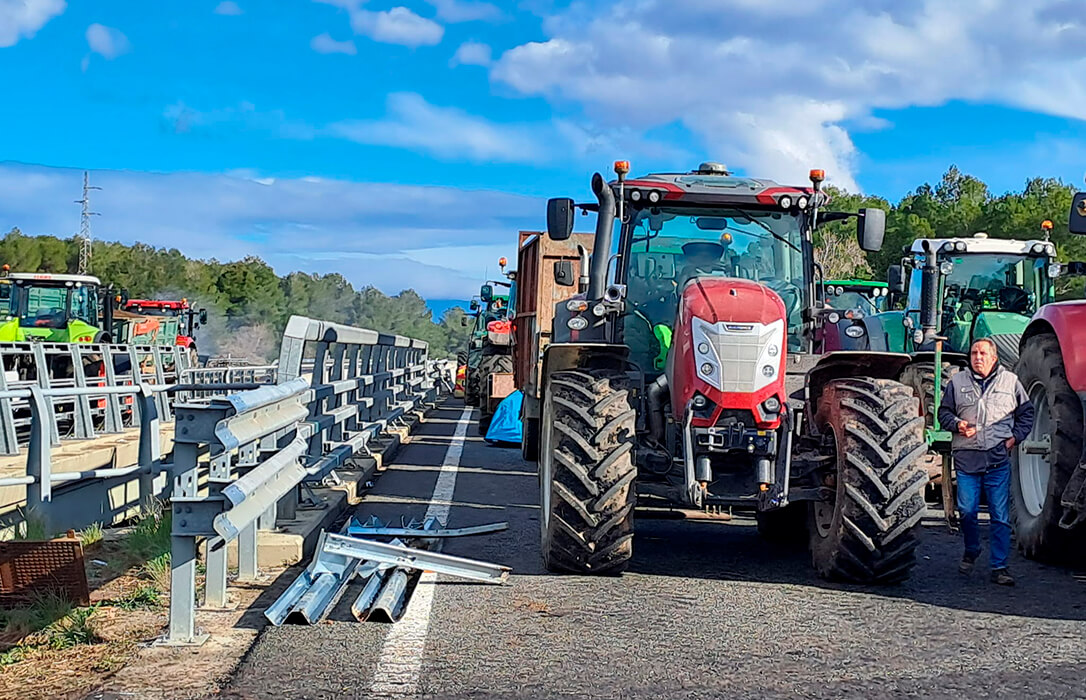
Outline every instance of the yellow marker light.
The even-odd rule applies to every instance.
[[[499,264],[502,268],[503,267],[507,265],[507,258],[502,256],[499,260]]]
[[[824,181],[825,177],[825,171],[822,169],[812,169],[809,173],[809,177],[812,181],[816,182],[820,182]]]
[[[628,160],[620,160],[614,162],[614,170],[616,174],[621,175],[625,175],[629,173],[630,169],[630,164]]]
[[[1053,225],[1052,221],[1048,220],[1044,220],[1041,224],[1042,230],[1046,231],[1050,231],[1053,229]]]

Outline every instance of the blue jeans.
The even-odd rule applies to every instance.
[[[1011,529],[1009,508],[1010,460],[988,468],[983,474],[968,474],[957,470],[957,505],[961,515],[961,526],[965,542],[965,556],[975,558],[981,553],[978,515],[982,488],[988,504],[990,520],[990,562],[992,570],[1006,568],[1010,549]]]

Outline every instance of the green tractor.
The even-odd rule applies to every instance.
[[[0,309],[4,314],[4,320],[0,327],[0,342],[21,342],[29,340],[58,343],[96,343],[113,341],[111,335],[113,303],[109,297],[113,291],[103,288],[99,278],[87,275],[36,273],[9,273],[0,280]]]
[[[1055,279],[1061,274],[1054,244],[1048,241],[1049,221],[1041,225],[1046,237],[1040,240],[992,239],[982,232],[970,237],[915,240],[901,264],[890,266],[887,276],[891,298],[896,302],[904,301],[904,307],[869,316],[861,320],[869,349],[909,353],[913,360],[903,368],[898,381],[910,387],[919,399],[921,412],[925,419],[926,439],[935,453],[929,463],[929,477],[943,482],[942,496],[948,519],[953,519],[952,466],[949,456],[950,434],[940,429],[935,418],[944,391],[952,375],[968,367],[969,346],[977,339],[989,338],[995,343],[1003,366],[1013,369],[1017,363],[1021,336],[1037,308],[1054,300]]]
[[[473,327],[469,338],[465,384],[465,404],[480,407],[479,431],[484,434],[488,428],[495,407],[512,389],[513,360],[512,353],[512,312],[510,300],[514,298],[512,291],[514,282],[506,282],[491,280],[481,287],[478,299],[472,299],[470,308],[474,313]],[[502,295],[494,293],[497,287],[505,287],[511,291]],[[469,323],[470,316],[465,318],[464,323]],[[507,273],[511,279],[513,273]]]

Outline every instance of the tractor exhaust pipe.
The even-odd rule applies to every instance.
[[[654,440],[661,444],[665,444],[666,430],[666,421],[664,409],[668,393],[668,384],[666,374],[662,374],[646,388],[646,394],[648,401],[648,409],[647,421],[650,434]]]
[[[592,189],[599,202],[599,210],[596,225],[594,249],[592,256],[588,291],[587,296],[589,300],[601,299],[607,286],[607,276],[612,240],[613,225],[615,217],[615,197],[611,188],[599,173],[594,173],[591,184]]]
[[[933,250],[929,241],[925,240],[922,244],[924,252],[924,263],[922,268],[921,289],[920,327],[924,337],[923,344],[927,345],[933,341],[937,332],[939,310],[938,306],[939,278],[939,270],[936,258],[937,251]]]

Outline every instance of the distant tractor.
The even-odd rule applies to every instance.
[[[469,340],[465,385],[465,403],[480,407],[479,432],[485,435],[498,403],[513,391],[512,326],[511,300],[515,299],[515,272],[505,273],[510,282],[490,280],[481,287],[478,300],[471,300],[471,310],[476,312],[473,327]],[[495,294],[495,288],[499,286],[509,288],[511,293],[504,295]],[[507,261],[501,257],[499,264],[503,271]]]
[[[850,279],[848,280],[830,280],[825,283],[825,301],[829,307],[840,310],[846,310],[857,309],[868,315],[879,313],[886,310],[889,293],[887,282],[879,281]]]
[[[543,348],[539,459],[541,540],[544,563],[551,570],[581,573],[618,573],[633,557],[634,505],[753,512],[763,534],[772,539],[807,538],[815,568],[824,577],[868,583],[894,583],[907,578],[914,563],[915,532],[924,511],[923,426],[913,393],[895,379],[910,356],[887,352],[822,353],[817,339],[828,314],[813,255],[813,231],[822,223],[858,218],[858,243],[864,251],[881,248],[886,212],[875,208],[849,213],[825,211],[824,172],[811,170],[811,187],[787,187],[770,181],[736,176],[717,163],[706,163],[691,172],[654,174],[627,181],[628,162],[618,161],[616,181],[606,182],[598,172],[591,180],[596,202],[551,199],[547,210],[547,234],[556,241],[570,238],[576,209],[597,213],[586,291],[557,304],[550,342]],[[555,275],[565,276],[569,266],[555,264]]]
[[[1023,332],[1016,372],[1036,409],[1035,425],[1027,440],[1017,446],[1012,457],[1012,508],[1016,540],[1021,551],[1028,557],[1050,562],[1086,565],[1086,453],[1084,449],[1086,383],[1086,300],[1051,303],[1040,308]],[[1074,196],[1068,229],[1074,234],[1086,234],[1086,191]],[[1071,263],[1081,270],[1082,264]]]
[[[197,330],[208,322],[208,312],[206,308],[197,309],[191,306],[186,298],[176,301],[131,299],[124,304],[123,310],[129,313],[158,319],[169,320],[164,323],[151,344],[163,344],[176,345],[188,350],[190,357],[190,366],[198,366],[198,356],[195,335]]]
[[[0,327],[0,342],[20,342],[32,340],[60,343],[89,343],[112,342],[110,330],[113,307],[110,290],[103,288],[99,279],[93,276],[43,273],[8,273],[5,268],[5,276],[0,279],[0,307],[5,313],[6,319]]]

